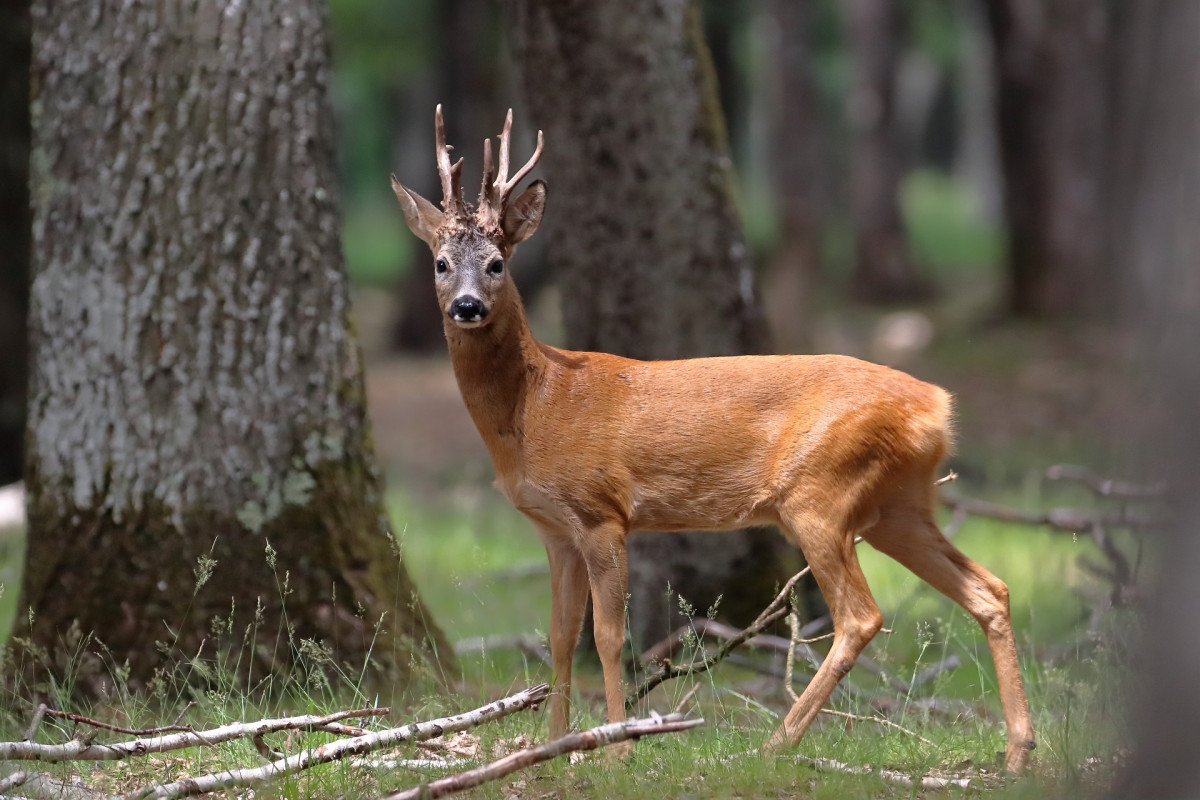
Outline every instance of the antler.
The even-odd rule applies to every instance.
[[[462,209],[460,182],[463,159],[461,158],[451,166],[449,152],[452,148],[446,144],[445,129],[441,104],[438,104],[435,111],[436,156],[443,193],[442,207],[448,216],[456,217],[462,214]]]
[[[505,208],[513,190],[532,170],[540,159],[544,144],[543,133],[539,129],[535,152],[522,168],[509,180],[508,175],[510,156],[510,146],[512,119],[512,110],[508,109],[503,130],[500,136],[498,173],[493,174],[491,142],[490,138],[484,141],[484,165],[482,186],[480,190],[477,220],[481,228],[487,229],[499,225]]]

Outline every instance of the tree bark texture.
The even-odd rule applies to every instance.
[[[985,0],[993,51],[998,140],[1004,184],[1004,210],[1008,231],[1008,312],[1020,316],[1081,316],[1111,312],[1116,305],[1117,281],[1104,267],[1103,248],[1104,171],[1108,165],[1109,39],[1108,4],[1082,0]]]
[[[843,6],[852,62],[851,88],[847,103],[847,116],[852,135],[851,209],[854,229],[855,263],[850,290],[857,299],[878,303],[906,302],[924,298],[930,289],[919,276],[908,250],[907,236],[899,205],[899,190],[903,169],[895,110],[895,88],[904,6],[891,0],[851,0]]]
[[[324,5],[316,0],[272,0],[250,4],[206,0],[184,5],[118,0],[34,3],[33,123],[34,273],[31,295],[32,372],[28,440],[29,543],[15,636],[28,640],[24,668],[37,679],[74,663],[80,688],[97,691],[126,663],[131,684],[142,685],[176,661],[227,647],[240,652],[242,677],[288,666],[303,651],[309,668],[327,666],[319,650],[357,674],[369,657],[377,676],[404,684],[422,655],[453,660],[406,573],[384,509],[365,410],[361,357],[349,324],[348,293],[340,237]]]
[[[1117,126],[1112,159],[1114,203],[1108,218],[1112,253],[1119,266],[1126,313],[1139,328],[1134,378],[1151,378],[1135,423],[1150,419],[1150,434],[1139,438],[1141,452],[1170,488],[1171,513],[1161,544],[1161,569],[1145,612],[1144,640],[1132,644],[1142,672],[1135,681],[1132,706],[1134,753],[1126,762],[1110,797],[1200,797],[1200,768],[1191,721],[1200,717],[1200,695],[1195,678],[1200,669],[1200,631],[1194,623],[1200,610],[1200,472],[1200,429],[1195,416],[1200,404],[1200,226],[1200,91],[1200,4],[1175,0],[1147,0],[1119,6],[1115,101]]]
[[[691,0],[589,2],[585,0],[512,0],[509,5],[513,48],[533,123],[546,131],[544,166],[551,189],[545,226],[549,259],[559,272],[568,347],[658,359],[762,352],[767,346],[764,321],[732,191],[732,172],[714,76],[703,39],[698,11]],[[679,594],[703,614],[720,598],[723,614],[739,624],[753,619],[797,561],[774,530],[736,533],[636,534],[629,541],[630,584],[629,617],[634,644],[647,645],[666,635],[680,620]]]
[[[0,338],[4,351],[0,361],[0,486],[19,480],[22,473],[27,373],[27,319],[30,246],[30,222],[28,181],[30,137],[29,104],[30,25],[28,0],[0,0]]]

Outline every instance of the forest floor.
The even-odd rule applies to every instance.
[[[1080,563],[1096,553],[1090,541],[1023,526],[973,520],[956,540],[965,551],[1003,576],[1012,590],[1014,619],[1040,742],[1031,776],[1015,781],[998,778],[996,753],[1003,741],[987,644],[969,618],[888,560],[868,550],[860,557],[893,635],[872,643],[871,656],[904,677],[955,655],[964,665],[933,682],[918,695],[892,695],[856,670],[838,709],[893,719],[933,743],[867,723],[827,720],[813,730],[800,749],[849,764],[888,766],[909,774],[968,776],[971,788],[915,789],[874,776],[852,776],[791,761],[749,760],[788,703],[779,680],[761,674],[781,665],[726,666],[719,677],[695,679],[653,695],[644,710],[667,711],[694,686],[701,686],[695,708],[709,720],[709,729],[641,743],[629,770],[612,771],[604,761],[549,767],[478,792],[480,796],[514,798],[585,795],[634,797],[953,796],[999,791],[1006,796],[1046,797],[1101,793],[1123,757],[1118,730],[1126,658],[1117,633],[1129,620],[1115,612],[1089,631],[1088,622],[1106,590]],[[885,361],[950,389],[957,396],[959,449],[951,465],[962,477],[956,491],[1034,509],[1061,502],[1089,505],[1088,494],[1047,482],[1045,468],[1060,462],[1083,463],[1104,474],[1125,443],[1113,435],[1136,436],[1129,422],[1133,394],[1128,382],[1116,379],[1122,344],[1107,331],[1016,325],[958,326],[955,333],[935,334],[927,346],[890,352],[881,343],[892,325],[912,324],[912,317],[859,311],[836,323],[824,320],[817,349]],[[548,619],[548,591],[537,538],[491,487],[492,466],[464,407],[446,357],[396,358],[369,351],[368,392],[378,454],[387,468],[396,521],[423,597],[454,642],[489,636],[544,638]],[[462,659],[463,685],[489,698],[550,676],[528,653],[498,649]],[[579,685],[581,726],[603,722],[599,675],[585,666]],[[961,710],[939,719],[938,697]],[[545,736],[543,720],[531,735]]]
[[[599,755],[562,759],[486,784],[465,796],[514,800],[588,796],[640,798],[811,797],[1068,797],[1101,795],[1126,756],[1122,722],[1132,655],[1123,644],[1133,621],[1127,609],[1105,610],[1106,585],[1085,566],[1098,552],[1090,538],[972,517],[962,526],[955,543],[1008,582],[1026,686],[1039,743],[1028,774],[1018,778],[1000,775],[1004,732],[986,640],[971,619],[894,563],[866,547],[859,549],[864,571],[892,633],[878,636],[865,653],[880,669],[854,668],[829,706],[836,715],[822,715],[794,754],[770,760],[760,755],[761,745],[788,706],[782,656],[743,651],[708,674],[665,683],[636,707],[640,717],[682,708],[706,723],[693,731],[642,739],[626,761]],[[378,726],[458,713],[551,679],[536,651],[549,625],[549,591],[544,554],[530,528],[490,485],[493,472],[443,356],[400,358],[381,354],[377,321],[359,319],[368,351],[368,398],[378,454],[389,475],[389,503],[407,566],[434,617],[461,652],[455,692],[420,695]],[[1045,467],[1060,461],[1082,462],[1104,473],[1115,449],[1112,430],[1134,436],[1128,425],[1131,391],[1113,372],[1119,349],[1105,332],[1054,333],[1034,326],[966,327],[934,336],[930,346],[888,353],[877,345],[890,324],[909,325],[914,319],[864,313],[840,325],[825,324],[818,348],[885,360],[952,390],[959,399],[959,492],[1028,508],[1097,502],[1086,491],[1045,481]],[[238,796],[273,797],[376,796],[434,779],[546,738],[546,714],[524,712],[459,735],[438,750],[408,748],[397,756],[408,766],[390,767],[343,761],[263,784]],[[160,781],[263,764],[257,748],[246,742],[117,764],[54,767],[53,774],[116,794]],[[217,677],[195,706],[178,705],[195,729],[300,710],[320,715],[370,703],[352,683],[263,707]],[[580,730],[604,722],[599,669],[579,659],[573,724]],[[137,699],[116,697],[91,713],[140,725],[161,724],[167,713]],[[275,743],[291,754],[338,737],[296,732]],[[63,740],[80,735],[72,725],[45,722],[39,738]],[[13,719],[4,738],[19,739],[28,721]],[[941,787],[911,785],[924,777],[958,781]],[[796,689],[801,690],[812,665],[796,664]],[[1141,544],[1122,534],[1116,543],[1130,553]],[[501,636],[468,653],[466,642]],[[442,766],[430,761],[430,752],[453,756]]]

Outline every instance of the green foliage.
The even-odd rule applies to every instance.
[[[909,237],[911,250],[916,259],[940,278],[976,277],[982,273],[997,271],[1002,257],[1002,234],[999,226],[988,222],[978,202],[962,183],[943,173],[927,169],[912,171],[901,184],[901,207]]]

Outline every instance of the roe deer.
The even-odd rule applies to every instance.
[[[593,602],[595,643],[602,663],[609,721],[624,720],[621,665],[626,589],[626,539],[630,531],[723,530],[771,522],[801,548],[828,603],[834,626],[832,649],[769,743],[771,751],[795,745],[883,622],[856,558],[854,539],[860,535],[966,609],[983,627],[993,656],[1007,730],[1006,767],[1020,772],[1035,744],[1020,675],[1005,584],[956,549],[934,523],[936,469],[952,444],[950,394],[893,369],[841,356],[753,356],[646,362],[606,354],[560,350],[535,340],[507,265],[516,247],[535,232],[543,215],[547,187],[539,180],[510,202],[513,190],[537,163],[544,145],[540,130],[534,156],[509,179],[511,109],[499,140],[499,168],[493,172],[491,140],[484,141],[483,180],[476,210],[460,197],[461,159],[451,165],[440,105],[435,114],[436,156],[443,195],[442,210],[391,178],[408,227],[433,250],[436,290],[452,365],[466,406],[489,451],[501,491],[535,526],[549,558],[552,594],[550,642],[556,687],[549,704],[551,738],[568,731],[572,660],[589,591]]]

